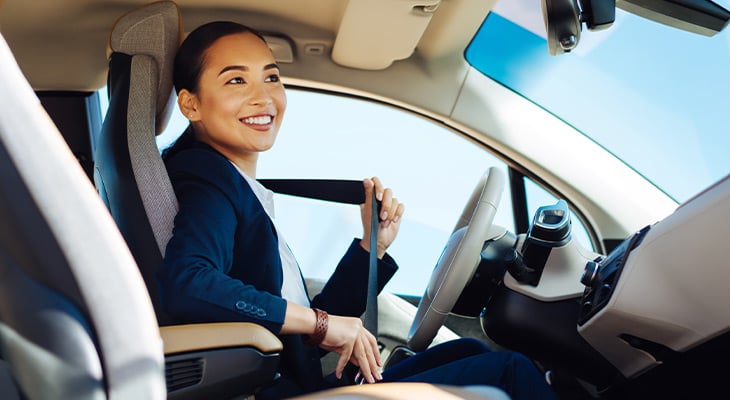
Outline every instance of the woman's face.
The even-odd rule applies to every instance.
[[[286,95],[275,60],[269,48],[262,40],[252,33],[241,33],[221,37],[207,50],[200,77],[198,93],[191,95],[196,107],[188,116],[193,121],[198,139],[207,143],[236,163],[240,160],[256,160],[258,152],[267,150],[273,146],[286,108]]]

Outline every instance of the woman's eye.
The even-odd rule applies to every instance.
[[[266,82],[279,82],[280,80],[280,79],[279,75],[271,75],[266,78]]]
[[[231,79],[227,82],[230,84],[244,84],[245,82],[243,78],[239,77],[236,77]]]

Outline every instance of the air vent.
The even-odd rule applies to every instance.
[[[651,226],[646,226],[629,238],[625,240],[620,244],[606,257],[602,259],[587,263],[586,270],[581,278],[581,282],[586,286],[581,302],[581,306],[578,319],[578,326],[581,326],[602,309],[609,301],[613,293],[620,275],[631,251],[641,244],[644,237],[649,230]]]
[[[165,368],[165,372],[167,388],[168,393],[188,387],[193,386],[201,382],[203,375],[204,364],[202,358],[190,358],[192,359],[175,360],[177,361],[166,362]]]

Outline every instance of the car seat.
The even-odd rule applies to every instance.
[[[165,342],[167,384],[170,397],[179,398],[219,397],[250,393],[275,379],[281,342],[265,328],[249,323],[174,325],[161,308],[155,274],[163,259],[165,247],[171,236],[174,219],[178,209],[176,198],[154,138],[165,129],[173,104],[172,64],[182,35],[182,20],[176,4],[168,0],[146,4],[130,11],[115,22],[108,43],[109,69],[108,86],[109,106],[96,147],[94,181],[100,196],[108,208],[137,263],[146,284]]]
[[[163,349],[152,306],[133,259],[86,175],[43,109],[35,94],[25,81],[4,39],[0,35],[0,222],[0,353],[9,373],[2,391],[3,398],[45,399],[52,398],[79,399],[128,399],[135,398],[164,399],[166,395],[164,372]]]
[[[166,245],[171,236],[174,218],[177,212],[177,201],[154,138],[165,129],[174,103],[172,76],[172,64],[182,36],[182,22],[177,6],[169,1],[150,3],[123,15],[115,24],[110,34],[108,46],[109,68],[108,82],[109,106],[95,150],[94,181],[98,191],[126,241],[140,268],[161,325],[167,325],[172,322],[161,309],[155,275],[156,270],[162,261]]]

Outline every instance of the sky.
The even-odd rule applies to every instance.
[[[554,113],[615,154],[680,202],[730,173],[730,159],[727,155],[730,139],[727,117],[730,106],[730,34],[726,29],[711,38],[662,25],[617,9],[616,22],[607,30],[591,32],[583,29],[578,47],[572,53],[555,56],[548,55],[539,0],[513,0],[498,3],[497,11],[521,23],[529,29],[524,29],[497,15],[489,18],[473,48],[471,60],[478,69]],[[721,0],[719,4],[728,7],[730,0]],[[500,53],[500,57],[486,56]]]

